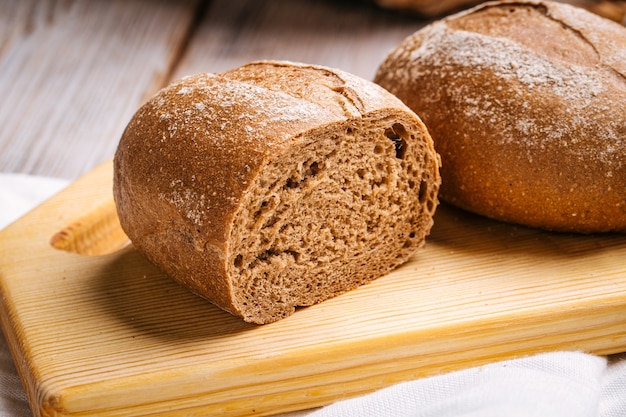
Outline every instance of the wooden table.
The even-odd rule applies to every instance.
[[[3,0],[0,4],[0,166],[0,172],[19,172],[73,179],[112,157],[123,129],[140,104],[159,88],[180,77],[199,72],[217,72],[259,59],[284,59],[337,67],[370,79],[387,52],[408,35],[425,24],[419,18],[386,12],[366,3],[304,0],[289,1],[221,0],[206,2],[192,0],[172,1],[142,0],[129,2],[124,0],[63,2],[30,0],[24,1]]]

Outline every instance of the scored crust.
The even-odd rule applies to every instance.
[[[511,1],[486,3],[429,25],[403,41],[380,66],[375,81],[400,98],[420,116],[429,129],[442,160],[442,184],[440,198],[462,208],[499,220],[558,231],[590,232],[626,231],[626,73],[626,28],[574,6],[546,1]]]
[[[416,115],[393,96],[375,84],[338,70],[288,62],[258,62],[218,74],[200,74],[182,79],[159,92],[138,111],[123,134],[114,159],[114,193],[121,224],[136,248],[178,282],[233,314],[253,323],[269,323],[290,315],[297,306],[312,305],[381,276],[408,259],[422,245],[432,225],[440,179],[438,171],[439,160],[427,130]]]

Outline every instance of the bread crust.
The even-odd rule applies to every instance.
[[[439,160],[427,131],[417,116],[393,96],[375,84],[338,70],[296,63],[262,61],[218,74],[199,74],[182,79],[165,88],[138,110],[123,133],[114,160],[114,195],[122,227],[136,248],[175,280],[225,310],[256,324],[268,323],[290,315],[296,306],[315,304],[382,275],[404,261],[425,242],[437,203]],[[374,140],[363,133],[368,122],[377,129],[402,123],[408,162],[387,158],[395,166],[412,166],[417,176],[413,180],[423,195],[401,206],[408,209],[397,221],[397,235],[362,259],[368,263],[358,270],[350,263],[359,256],[352,241],[345,247],[320,252],[315,248],[299,249],[306,239],[316,240],[316,246],[341,239],[337,219],[348,222],[347,229],[359,239],[370,239],[332,208],[345,206],[348,192],[336,189],[342,162],[336,155],[351,151],[347,141],[355,148],[373,149]],[[356,271],[335,275],[331,272],[310,273],[325,262],[340,272],[344,263]],[[348,259],[344,261],[324,262],[324,254],[336,255],[333,251]],[[300,230],[307,218],[317,229],[310,233]],[[394,142],[381,131],[376,141],[384,140],[394,150]],[[328,219],[316,215],[310,204],[317,205]],[[310,152],[317,159],[304,166]],[[288,270],[300,270],[297,280]],[[328,238],[320,238],[327,229],[332,231]],[[356,138],[345,132],[357,132]],[[297,226],[299,231],[288,231]]]
[[[626,27],[569,5],[546,1],[489,2],[433,23],[409,37],[394,50],[379,67],[375,81],[400,98],[419,115],[428,127],[442,160],[441,199],[468,210],[499,220],[556,231],[590,233],[626,230]]]

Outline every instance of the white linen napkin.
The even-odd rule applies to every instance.
[[[302,412],[290,415],[316,417],[546,417],[626,417],[626,358],[608,363],[606,358],[578,352],[553,352],[500,362],[398,384],[361,397],[345,400],[311,412]],[[15,174],[0,174],[0,229],[17,219],[33,207],[66,186],[68,181],[64,180]],[[27,401],[4,337],[0,334],[0,417],[32,417]]]
[[[336,403],[313,413],[308,417],[393,417],[400,416],[425,417],[598,417],[604,377],[607,366],[604,358],[576,352],[556,352],[536,355],[450,373],[399,384],[363,397]],[[623,398],[620,414],[609,414],[617,403],[610,407],[603,416],[626,415]],[[626,388],[622,379],[622,398],[626,394]]]

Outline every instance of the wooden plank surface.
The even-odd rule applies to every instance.
[[[288,60],[340,68],[369,80],[373,79],[376,69],[388,53],[406,37],[424,25],[426,21],[413,16],[380,10],[367,2],[349,1],[296,1],[268,0],[260,2],[255,0],[242,0],[235,2],[227,0],[217,0],[211,2],[174,74],[173,79],[200,72],[218,72],[239,66],[251,61],[267,59]]]
[[[339,67],[370,79],[379,62],[392,47],[424,23],[420,19],[384,12],[366,3],[312,0],[280,1],[204,1],[188,0],[176,2],[150,0],[124,1],[95,1],[79,0],[58,2],[31,0],[22,1],[0,0],[0,97],[0,172],[18,172],[74,179],[111,157],[126,123],[143,100],[161,86],[186,74],[204,71],[219,71],[257,59],[289,59]]]
[[[111,210],[111,164],[105,164],[0,233],[0,286],[3,327],[18,364],[36,416],[209,415],[237,416],[270,414],[312,407],[374,390],[396,382],[536,352],[566,349],[608,354],[626,350],[626,266],[622,260],[626,245],[625,235],[582,236],[547,233],[490,221],[442,206],[436,215],[436,224],[427,246],[406,264],[381,279],[324,303],[300,310],[287,319],[264,326],[250,325],[220,310],[182,288],[153,267],[130,247],[115,251],[121,242],[116,221],[99,221]],[[94,242],[109,242],[97,251],[101,256],[85,256],[52,248],[49,241],[61,230],[82,249]]]
[[[0,172],[18,172],[74,179],[112,156],[125,125],[142,101],[160,87],[176,78],[196,72],[216,72],[259,59],[287,59],[337,67],[370,80],[385,55],[405,37],[427,23],[414,15],[378,9],[367,1],[296,0],[292,1],[270,0],[265,1],[187,0],[173,2],[165,0],[107,1],[72,0],[0,0],[0,97]],[[626,1],[570,0],[612,19],[626,24]]]
[[[144,98],[166,82],[188,34],[197,6],[193,0],[171,2],[150,0],[124,1],[17,1],[3,0],[0,5],[2,43],[0,50],[0,170],[72,178],[84,173],[112,156],[124,127]]]

